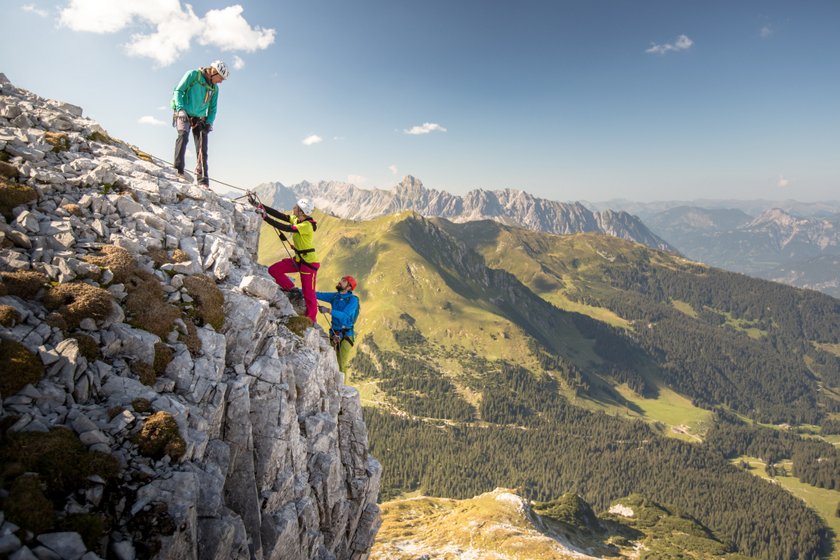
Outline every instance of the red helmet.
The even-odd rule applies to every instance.
[[[351,290],[355,290],[357,285],[357,283],[354,277],[349,275],[347,276],[342,277],[342,280],[345,280],[349,285],[351,289]]]

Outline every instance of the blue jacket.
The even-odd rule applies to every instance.
[[[337,332],[342,332],[345,336],[354,337],[354,325],[359,313],[359,299],[351,292],[344,293],[336,292],[320,292],[316,291],[316,299],[328,302],[332,305],[331,316],[332,316],[330,334]]]

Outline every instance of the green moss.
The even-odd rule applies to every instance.
[[[149,412],[152,408],[151,402],[148,399],[138,398],[132,401],[132,406],[136,412],[140,413]]]
[[[18,206],[34,202],[37,198],[37,194],[35,190],[29,186],[10,183],[0,178],[0,211],[7,220],[12,220],[14,217],[12,213],[12,209]]]
[[[224,296],[212,279],[204,275],[195,275],[184,278],[184,284],[188,293],[195,302],[193,317],[198,320],[199,326],[203,324],[210,324],[216,331],[220,331],[224,323],[225,316],[223,308],[224,302]]]
[[[8,327],[12,327],[20,321],[21,317],[17,310],[13,307],[8,305],[0,305],[0,325]]]
[[[113,299],[109,292],[100,288],[81,282],[68,282],[52,287],[43,299],[47,308],[58,312],[65,320],[69,329],[76,329],[84,318],[89,318],[100,321],[106,318],[111,312]]]
[[[7,520],[37,535],[48,531],[54,523],[54,514],[53,505],[43,492],[42,485],[38,475],[29,474],[16,478],[11,486],[10,493],[3,503],[3,509]]]
[[[288,319],[286,326],[294,333],[303,338],[305,332],[308,328],[312,327],[313,323],[308,317],[304,316],[293,316]]]
[[[36,385],[44,375],[44,366],[40,359],[19,342],[4,339],[0,339],[0,364],[4,364],[0,371],[0,394],[4,398],[15,394],[29,384]]]
[[[186,451],[186,445],[178,430],[177,422],[169,412],[160,411],[147,418],[137,438],[137,445],[143,455],[159,460],[165,455],[169,455],[174,462],[180,459]]]
[[[35,299],[42,288],[49,286],[49,280],[47,276],[38,272],[30,271],[17,271],[13,272],[0,272],[0,280],[5,288],[8,295],[16,296],[25,300]]]

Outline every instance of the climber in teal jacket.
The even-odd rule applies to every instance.
[[[192,132],[196,149],[197,164],[196,169],[196,179],[199,185],[209,186],[207,155],[207,134],[212,131],[216,115],[219,90],[218,85],[229,76],[229,71],[223,61],[214,61],[210,66],[186,72],[174,90],[171,105],[173,112],[173,123],[178,133],[175,148],[174,165],[179,176],[183,176],[185,163],[184,158],[190,131]]]
[[[355,334],[354,327],[360,311],[359,299],[353,292],[357,285],[355,278],[351,276],[343,276],[336,286],[336,292],[316,292],[316,299],[330,303],[333,307],[319,306],[319,312],[331,314],[331,325],[329,331],[331,341],[335,349],[340,370],[345,373],[350,351],[354,343]]]

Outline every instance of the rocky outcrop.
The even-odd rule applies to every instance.
[[[301,329],[294,308],[255,259],[259,221],[252,212],[209,191],[178,180],[175,173],[138,149],[110,137],[99,125],[83,117],[81,108],[41,98],[0,79],[0,203],[8,202],[8,214],[0,220],[0,336],[5,354],[27,358],[38,381],[23,384],[11,364],[3,362],[0,455],[6,467],[0,497],[0,554],[15,558],[320,559],[366,559],[379,524],[378,494],[381,466],[370,454],[357,390],[345,386],[327,337],[318,326]],[[60,469],[66,458],[71,472],[87,472],[72,486],[58,485],[51,469]],[[41,517],[30,515],[36,503],[44,505]],[[74,454],[55,452],[59,443]]]
[[[535,197],[523,191],[512,189],[490,191],[479,189],[470,191],[463,198],[444,191],[425,188],[420,180],[411,176],[407,176],[390,191],[361,189],[353,185],[339,182],[302,183],[288,187],[278,183],[258,185],[257,190],[279,207],[291,207],[297,198],[305,196],[313,199],[316,207],[346,219],[364,220],[383,215],[410,210],[427,217],[442,217],[454,222],[465,222],[489,219],[506,224],[549,233],[566,234],[585,232],[598,232],[638,242],[654,248],[674,251],[668,243],[654,234],[636,217],[626,212],[614,211],[593,212],[580,203],[563,203]]]

